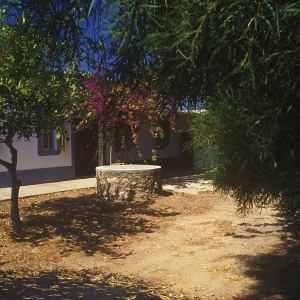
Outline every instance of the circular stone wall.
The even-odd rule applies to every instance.
[[[161,195],[162,191],[161,170],[161,166],[151,165],[111,165],[109,166],[102,166],[96,167],[96,192],[101,198],[109,200],[114,198],[131,200],[135,197],[152,197]]]

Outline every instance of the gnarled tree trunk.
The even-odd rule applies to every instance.
[[[18,200],[19,194],[19,190],[21,183],[21,181],[17,179],[17,151],[13,146],[13,138],[15,134],[12,130],[9,130],[4,141],[5,145],[6,144],[10,151],[11,155],[11,161],[10,163],[1,159],[0,160],[0,164],[7,168],[10,174],[11,182],[11,218],[12,226],[14,230],[18,230],[21,226],[21,222],[19,212]]]

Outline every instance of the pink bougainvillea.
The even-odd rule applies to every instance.
[[[106,139],[113,145],[115,152],[119,154],[119,160],[124,161],[124,155],[132,146],[136,147],[140,156],[142,156],[138,149],[138,133],[141,127],[145,122],[149,122],[151,126],[150,132],[154,138],[162,138],[164,133],[160,120],[168,120],[174,129],[175,116],[170,109],[164,105],[161,97],[148,87],[147,83],[134,89],[127,87],[123,83],[119,82],[106,71],[106,75],[96,73],[84,83],[89,95],[88,98],[88,113],[82,123],[98,122],[100,131],[105,132]],[[156,160],[156,152],[154,148],[152,158]]]

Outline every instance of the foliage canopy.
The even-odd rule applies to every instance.
[[[59,132],[63,132],[63,122],[70,117],[73,112],[78,109],[78,89],[84,77],[78,70],[79,64],[84,57],[84,47],[89,46],[89,40],[85,39],[85,27],[81,26],[80,22],[85,13],[83,2],[71,1],[34,1],[0,1],[0,69],[1,73],[0,84],[0,143],[4,143],[9,149],[11,156],[10,161],[5,161],[3,156],[0,160],[0,164],[7,168],[10,174],[12,187],[11,202],[11,208],[12,224],[14,229],[20,228],[20,220],[18,206],[18,193],[21,182],[17,179],[17,151],[14,147],[13,143],[16,138],[30,139],[34,135],[38,135],[42,129],[54,128]]]
[[[191,108],[203,105],[207,113],[198,115],[193,126],[194,144],[208,153],[215,153],[214,185],[218,191],[233,195],[242,213],[255,206],[263,206],[276,200],[284,212],[292,218],[299,218],[300,212],[299,184],[300,178],[299,167],[300,139],[299,133],[300,59],[300,2],[275,0],[259,1],[225,1],[221,0],[209,1],[145,1],[123,1],[115,16],[116,22],[111,28],[113,39],[112,55],[119,55],[114,66],[121,76],[134,80],[136,76],[136,69],[143,66],[152,68],[158,77],[152,84],[175,106],[182,106],[188,103]]]

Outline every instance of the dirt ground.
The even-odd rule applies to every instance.
[[[240,218],[235,214],[236,208],[232,199],[224,199],[210,191],[201,190],[197,195],[193,195],[164,190],[163,196],[151,200],[137,199],[131,202],[115,201],[109,204],[99,202],[92,189],[80,190],[20,199],[20,212],[24,228],[20,233],[12,233],[10,228],[9,201],[0,202],[0,299],[255,299],[300,299],[300,242],[292,237],[285,229],[283,220],[275,208],[255,212],[245,218]]]

